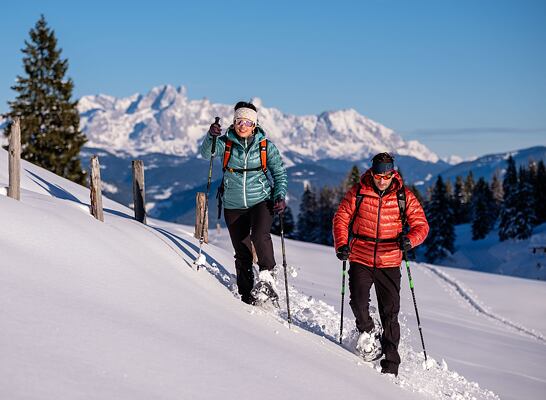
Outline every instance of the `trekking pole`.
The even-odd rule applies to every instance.
[[[212,136],[212,145],[210,163],[209,167],[208,176],[207,187],[205,197],[205,205],[204,210],[201,227],[201,231],[199,241],[199,253],[197,258],[193,263],[197,265],[197,271],[202,264],[204,267],[205,260],[203,260],[204,256],[202,254],[202,246],[204,242],[204,238],[205,222],[207,216],[208,208],[208,201],[212,175],[213,163],[214,158],[216,150],[216,144],[217,136]],[[219,124],[220,118],[215,116],[215,124]]]
[[[339,343],[342,344],[343,321],[344,305],[345,286],[346,268],[346,262],[344,259],[343,263],[342,272],[342,285],[341,296],[342,294],[341,303],[341,313],[340,332]]]
[[[405,260],[408,277],[414,305],[416,314],[417,321],[422,345],[425,359],[425,364],[427,361],[427,356],[424,342],[422,330],[419,315],[415,296],[413,280],[411,274],[408,257],[407,256],[407,252],[404,248],[403,252],[404,254],[404,260]]]
[[[280,225],[281,241],[282,249],[283,263],[285,283],[286,297],[289,328],[290,330],[291,318],[289,299],[288,283],[287,272],[287,267],[285,247],[284,236],[284,220],[283,213],[279,214]]]

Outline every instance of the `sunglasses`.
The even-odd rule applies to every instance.
[[[394,171],[391,171],[391,172],[383,174],[373,174],[373,177],[377,180],[388,180],[392,178],[394,174]]]
[[[253,127],[254,125],[254,123],[252,121],[244,119],[236,119],[235,122],[238,126]]]

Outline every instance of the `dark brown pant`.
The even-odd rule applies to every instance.
[[[385,358],[380,364],[392,372],[397,373],[400,360],[398,349],[400,337],[400,326],[398,320],[398,316],[400,308],[400,291],[401,273],[399,267],[383,268],[374,268],[351,262],[349,272],[350,305],[355,316],[357,328],[360,332],[369,332],[374,329],[374,323],[369,313],[370,294],[371,286],[375,284],[380,319],[383,327],[383,334],[381,340],[382,347]]]
[[[243,301],[250,300],[250,293],[253,287],[254,281],[254,276],[252,268],[253,260],[251,247],[251,243],[254,244],[258,260],[259,270],[272,270],[276,265],[270,232],[273,219],[272,202],[268,201],[264,201],[248,209],[224,209],[224,215],[226,223],[235,252],[235,264],[237,275],[237,281],[238,289]]]

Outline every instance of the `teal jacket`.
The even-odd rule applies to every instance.
[[[267,163],[268,177],[262,170],[243,172],[232,172],[226,170],[224,176],[224,187],[223,204],[226,209],[247,209],[265,200],[285,199],[287,188],[287,174],[280,153],[273,143],[268,140],[267,147]],[[219,159],[222,165],[227,138],[233,142],[228,168],[241,169],[251,169],[261,166],[259,142],[265,138],[265,132],[258,126],[254,135],[246,139],[242,139],[235,132],[231,126],[226,133],[217,139],[215,157]],[[211,159],[212,137],[208,133],[201,145],[200,154],[206,159]]]

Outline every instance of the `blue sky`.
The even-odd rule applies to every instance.
[[[264,106],[273,106],[292,114],[316,114],[328,110],[351,108],[395,130],[407,139],[418,139],[442,156],[457,154],[467,157],[537,145],[546,145],[546,0],[440,0],[284,1],[267,2],[249,1],[157,1],[152,2],[126,1],[24,1],[3,3],[0,30],[0,112],[8,111],[7,101],[15,97],[10,88],[17,74],[22,73],[20,52],[31,28],[43,12],[56,33],[64,55],[70,61],[69,74],[75,81],[75,97],[100,93],[123,96],[146,91],[160,84],[185,85],[190,98],[208,97],[213,102],[230,103],[256,96],[262,98]]]

